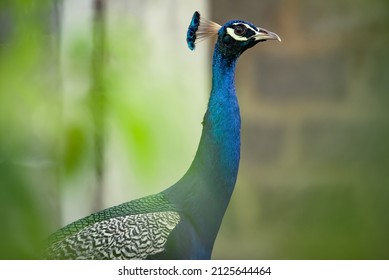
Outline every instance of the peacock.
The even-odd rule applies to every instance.
[[[202,123],[203,127],[199,145],[193,161],[188,170],[178,182],[159,193],[130,201],[98,212],[76,221],[62,228],[49,237],[45,254],[47,259],[210,259],[216,237],[236,183],[240,158],[240,128],[241,124],[239,107],[236,94],[234,78],[237,60],[244,51],[266,40],[281,40],[278,35],[245,21],[239,20],[230,21],[221,26],[200,16],[199,12],[195,12],[191,20],[187,33],[187,43],[190,50],[194,50],[197,43],[202,39],[216,37],[213,56],[212,71],[212,87],[207,109]]]

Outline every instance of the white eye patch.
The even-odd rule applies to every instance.
[[[231,37],[238,41],[245,41],[249,40],[252,36],[248,37],[242,36],[238,36],[240,35],[235,34],[235,29],[230,27],[227,27],[226,31]],[[249,25],[245,23],[235,23],[232,25],[244,25],[247,29],[252,31],[254,35],[258,33],[258,31],[254,29]]]

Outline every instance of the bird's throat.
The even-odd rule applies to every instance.
[[[235,89],[234,77],[237,58],[233,59],[228,59],[220,52],[216,45],[213,60],[213,69],[212,88],[207,110],[204,117],[202,134],[196,155],[189,169],[182,179],[174,185],[172,189],[168,191],[171,196],[187,197],[189,205],[191,200],[198,201],[202,198],[212,198],[227,206],[234,188],[238,171],[240,156],[240,115],[238,102]]]
[[[184,176],[177,184],[185,186],[185,191],[188,195],[186,204],[190,205],[192,201],[203,201],[204,204],[211,203],[216,203],[223,214],[227,206],[233,191],[237,177],[240,157],[240,116],[239,107],[236,95],[234,79],[236,60],[227,60],[215,47],[215,52],[213,62],[213,71],[212,88],[207,110],[203,122],[203,128],[199,146],[194,159],[188,171]]]
[[[240,157],[240,115],[238,102],[236,94],[234,78],[236,63],[236,59],[232,60],[225,57],[220,53],[216,49],[213,60],[213,69],[212,88],[207,110],[204,117],[202,134],[200,144],[196,156],[202,159],[203,168],[212,171],[214,177],[218,177],[220,185],[223,189],[218,191],[227,192],[227,195],[231,195],[236,179]]]
[[[234,76],[236,63],[236,59],[232,60],[225,57],[215,48],[213,63],[213,71],[212,88],[207,110],[203,122],[203,128],[199,146],[194,159],[187,173],[172,187],[164,191],[171,202],[180,210],[183,220],[178,226],[174,234],[185,236],[192,241],[188,241],[188,248],[199,248],[203,246],[205,255],[210,256],[215,239],[232,194],[236,182],[240,157],[240,112],[235,90]],[[196,235],[189,238],[184,223],[191,224]]]

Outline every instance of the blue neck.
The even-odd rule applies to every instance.
[[[209,257],[223,217],[231,197],[237,177],[240,157],[240,116],[239,107],[236,95],[234,77],[237,58],[229,58],[222,54],[216,43],[213,59],[213,71],[212,88],[207,111],[204,117],[202,134],[196,155],[189,169],[182,179],[170,188],[164,191],[173,205],[182,212],[183,220],[175,230],[175,234],[187,241],[188,251],[199,252],[203,247],[203,254],[201,258]],[[195,228],[196,236],[184,226],[187,222]]]
[[[203,128],[199,146],[194,159],[189,169],[182,179],[172,188],[177,195],[170,194],[180,198],[190,195],[187,199],[195,201],[197,203],[204,197],[209,197],[211,193],[213,198],[219,200],[222,205],[227,207],[236,182],[240,157],[240,115],[234,80],[237,57],[233,58],[227,57],[220,51],[216,43],[213,59],[213,70],[212,87],[207,110],[204,117],[203,124]],[[188,191],[187,189],[196,184],[195,189]]]
[[[212,88],[207,111],[204,117],[202,135],[197,153],[191,167],[204,173],[211,172],[210,176],[217,179],[216,185],[208,186],[216,189],[219,195],[226,195],[225,200],[231,196],[236,181],[240,157],[240,116],[239,107],[236,94],[234,78],[237,59],[230,59],[223,56],[216,44],[213,60],[213,69]]]

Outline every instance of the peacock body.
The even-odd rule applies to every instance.
[[[49,237],[49,245],[45,251],[48,259],[210,259],[213,246],[225,212],[229,203],[237,178],[240,156],[240,115],[234,80],[236,64],[239,57],[244,51],[262,41],[280,39],[276,34],[257,27],[245,21],[231,21],[222,26],[202,18],[199,13],[195,11],[187,33],[187,42],[190,49],[194,50],[196,41],[204,37],[217,36],[213,57],[212,72],[212,87],[207,110],[204,117],[202,134],[196,155],[188,171],[176,184],[157,194],[130,201],[98,212],[67,225]]]

